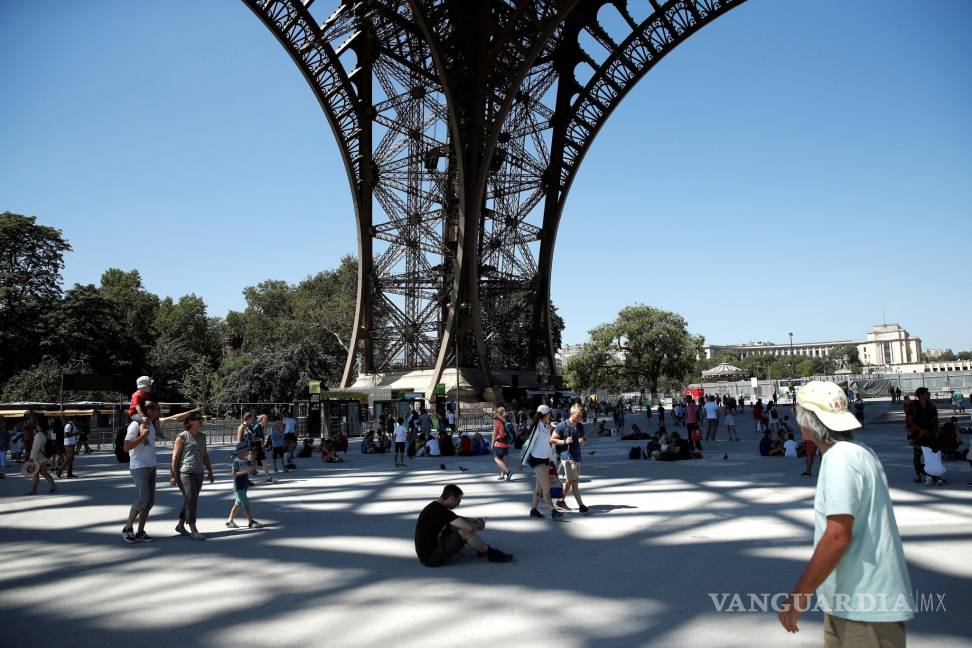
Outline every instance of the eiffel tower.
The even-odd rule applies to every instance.
[[[528,385],[556,372],[550,281],[557,232],[569,190],[586,152],[612,111],[653,66],[688,37],[745,0],[331,0],[243,0],[286,49],[314,92],[337,141],[349,181],[357,226],[359,270],[354,324],[341,386],[412,376],[415,387],[431,389],[452,366],[488,401],[502,384]]]

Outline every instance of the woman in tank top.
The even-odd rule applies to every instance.
[[[189,536],[195,540],[204,540],[205,536],[197,531],[196,524],[197,504],[203,481],[203,468],[207,470],[209,483],[215,482],[207,450],[205,433],[201,431],[203,419],[202,413],[193,413],[184,422],[184,431],[179,434],[175,441],[173,448],[170,483],[179,487],[184,497],[184,504],[179,516],[179,521],[175,529],[179,534]],[[189,530],[185,529],[188,523]]]

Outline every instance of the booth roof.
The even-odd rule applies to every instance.
[[[702,372],[702,376],[736,376],[744,373],[744,370],[727,363],[722,363],[710,369]]]

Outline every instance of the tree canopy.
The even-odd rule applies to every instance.
[[[566,367],[568,381],[573,387],[581,389],[599,387],[621,390],[635,390],[646,389],[652,393],[658,393],[660,383],[680,382],[691,374],[696,367],[703,345],[703,337],[690,334],[685,319],[678,314],[639,304],[622,309],[614,321],[596,327],[590,331],[590,342],[584,345],[580,353],[569,360]]]

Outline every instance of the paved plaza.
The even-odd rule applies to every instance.
[[[511,482],[498,482],[491,457],[415,459],[406,470],[393,468],[394,456],[366,457],[353,450],[344,465],[322,465],[318,456],[300,461],[300,470],[251,491],[254,513],[268,528],[229,530],[223,524],[232,499],[226,448],[212,449],[218,483],[204,486],[198,527],[210,537],[201,543],[177,536],[173,529],[182,498],[168,483],[168,468],[159,469],[159,496],[146,529],[157,541],[127,546],[119,534],[134,491],[126,469],[105,453],[79,458],[79,480],[61,480],[59,493],[23,496],[28,484],[10,469],[0,488],[0,646],[474,646],[586,648],[642,646],[821,646],[821,614],[804,615],[799,635],[787,635],[772,612],[718,612],[710,595],[789,592],[811,554],[813,479],[800,476],[804,459],[760,458],[750,416],[737,416],[743,441],[709,443],[703,460],[667,463],[627,460],[628,443],[592,438],[584,456],[583,488],[593,515],[568,514],[563,522],[528,518],[530,482],[521,473]],[[860,438],[878,451],[888,475],[914,588],[925,595],[944,594],[944,609],[920,612],[909,626],[909,646],[951,648],[969,645],[968,612],[972,604],[972,470],[965,462],[951,462],[948,484],[931,488],[912,483],[911,456],[899,414],[886,403],[871,403]],[[488,518],[485,540],[516,557],[515,563],[497,565],[469,554],[439,569],[424,568],[415,558],[412,535],[417,514],[449,482],[466,491],[459,513]],[[168,465],[168,453],[160,453],[160,466]]]

